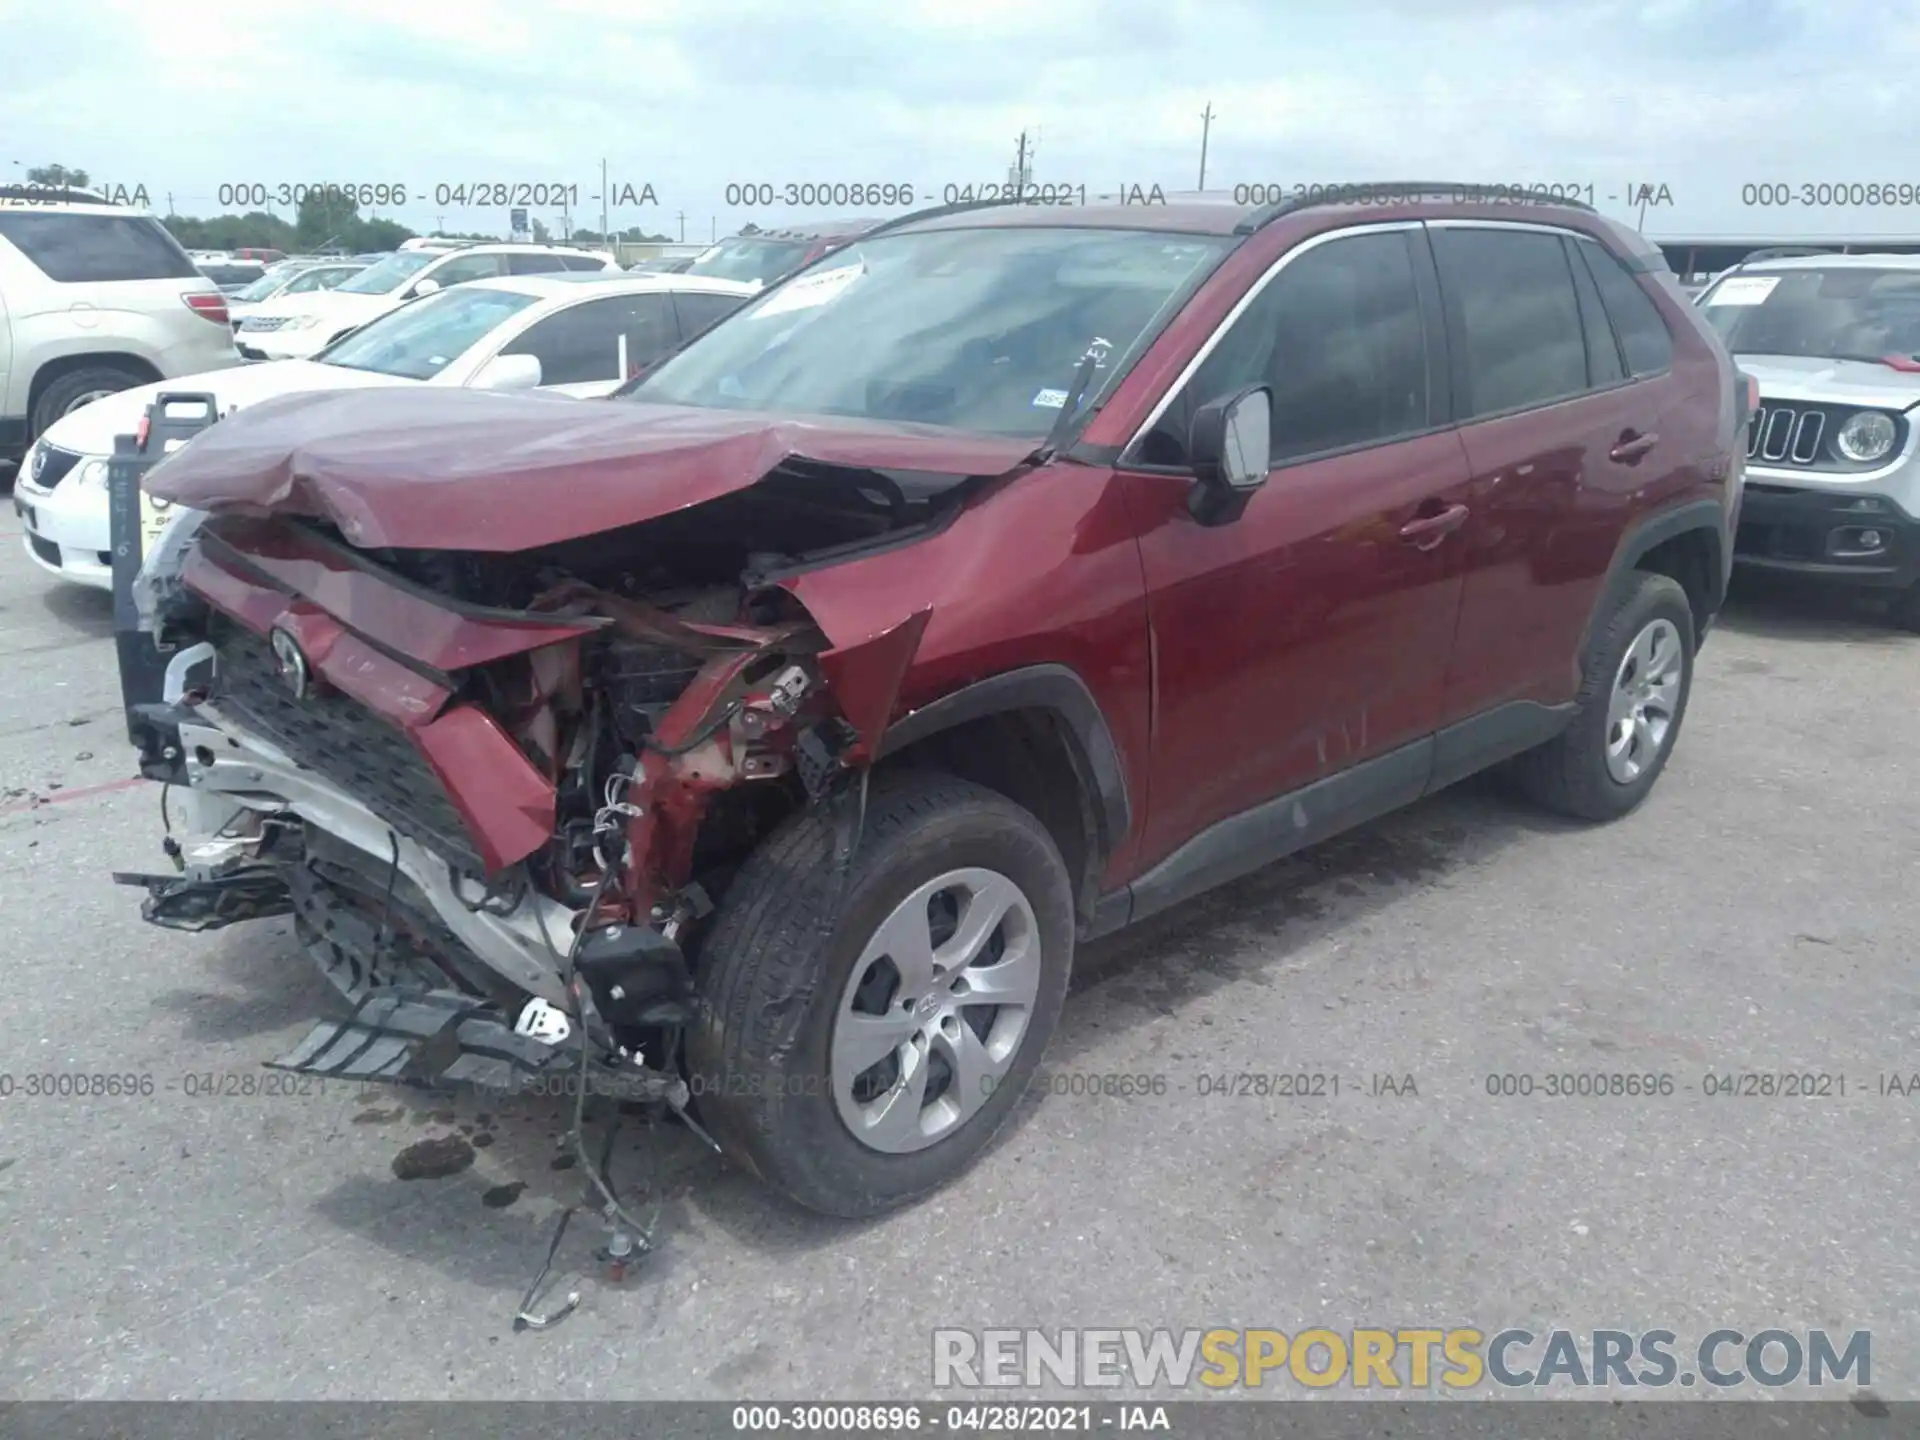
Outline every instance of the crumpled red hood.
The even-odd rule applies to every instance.
[[[1034,448],[1031,441],[957,434],[933,427],[848,420],[802,420],[749,412],[461,390],[424,385],[288,395],[229,415],[151,471],[144,487],[158,498],[213,512],[298,514],[331,521],[357,547],[507,552],[526,550],[636,523],[752,486],[788,459],[966,475],[994,475],[1010,468]]]

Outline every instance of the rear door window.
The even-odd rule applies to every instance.
[[[432,278],[443,288],[476,280],[499,277],[503,272],[503,257],[497,254],[464,256],[445,261],[421,278]]]
[[[517,275],[524,275],[559,272],[573,268],[569,263],[569,257],[548,253],[514,253],[508,257],[511,273]]]
[[[1569,259],[1557,234],[1531,231],[1433,226],[1430,231],[1456,355],[1463,357],[1462,416],[1478,417],[1547,405],[1586,392],[1588,386],[1588,351]]]
[[[531,354],[540,360],[543,386],[625,379],[639,367],[650,363],[677,345],[677,329],[668,297],[656,294],[612,297],[574,305],[531,326],[523,335],[502,350],[502,354]]]
[[[195,278],[200,275],[193,262],[156,219],[142,216],[121,216],[0,210],[0,234],[50,279],[59,283],[80,283]]]
[[[741,306],[747,297],[696,292],[677,292],[671,298],[678,315],[680,332],[683,340],[690,340]]]

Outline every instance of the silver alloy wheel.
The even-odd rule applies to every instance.
[[[864,1146],[885,1153],[907,1153],[926,1148],[960,1128],[984,1105],[1009,1070],[1027,1033],[1041,978],[1041,935],[1031,903],[1014,881],[994,870],[970,868],[947,872],[919,886],[894,909],[866,943],[840,1000],[830,1038],[829,1065],[834,1098],[841,1120]]]
[[[1685,660],[1680,633],[1672,621],[1658,617],[1643,627],[1629,646],[1617,672],[1609,700],[1606,758],[1611,778],[1623,785],[1633,783],[1659,756],[1670,734],[1679,702]]]
[[[97,389],[82,393],[70,402],[62,413],[62,417],[69,415],[95,401],[119,393],[117,389]]]

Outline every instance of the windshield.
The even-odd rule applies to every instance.
[[[1910,357],[1920,353],[1920,271],[1837,266],[1830,269],[1798,269],[1768,273],[1745,272],[1727,276],[1698,302],[1732,353],[1877,360],[1886,356]]]
[[[536,302],[536,296],[495,288],[456,287],[411,303],[372,322],[314,357],[323,363],[420,380],[432,378],[515,313]]]
[[[1178,309],[1232,243],[1229,239],[1146,232],[1019,228],[892,234],[845,248],[749,304],[656,370],[627,396],[635,400],[718,408],[794,412],[930,424],[1014,437],[1044,437],[1058,419],[1084,358],[1096,357],[1086,396],[1092,401],[1127,369],[1164,319]]]
[[[743,282],[769,284],[798,265],[811,247],[804,241],[778,241],[747,237],[734,237],[716,244],[696,257],[684,273]]]
[[[380,294],[388,293],[398,288],[414,275],[441,256],[430,252],[395,253],[380,261],[336,288],[341,293]]]

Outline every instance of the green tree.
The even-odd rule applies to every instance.
[[[207,218],[168,216],[162,221],[185,249],[229,250],[244,247],[270,248],[291,251],[298,248],[294,228],[284,220],[264,211],[253,211],[243,215],[230,214]]]
[[[88,187],[90,178],[87,171],[55,164],[29,168],[26,172],[26,182],[31,185],[84,189]]]

